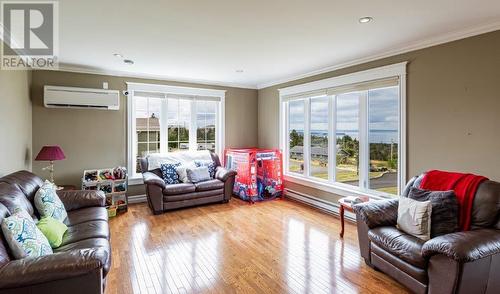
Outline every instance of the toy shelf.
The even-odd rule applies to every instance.
[[[123,212],[128,210],[128,199],[127,195],[128,185],[128,179],[126,169],[121,167],[117,167],[115,168],[85,170],[82,179],[82,190],[99,190],[104,192],[106,196],[106,207],[110,216],[116,215],[116,212]]]

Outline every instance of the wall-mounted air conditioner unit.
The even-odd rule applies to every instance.
[[[50,108],[68,108],[91,109],[119,110],[120,106],[120,94],[118,90],[95,89],[71,87],[45,86],[44,89],[44,106]]]

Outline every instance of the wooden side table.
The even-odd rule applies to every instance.
[[[76,190],[76,186],[74,185],[58,185],[58,190],[67,191]]]
[[[339,204],[340,206],[339,211],[341,222],[341,228],[340,237],[343,238],[344,232],[344,214],[345,210],[352,212],[354,212],[352,207],[353,205],[354,204],[350,202],[346,202],[347,197],[346,197],[339,199]],[[362,202],[367,202],[369,201],[369,197],[367,196],[361,196],[357,198],[360,198]]]

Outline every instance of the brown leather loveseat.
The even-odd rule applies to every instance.
[[[472,213],[471,230],[444,235],[433,238],[425,242],[415,237],[398,230],[396,226],[398,210],[398,199],[393,199],[368,202],[354,206],[357,217],[358,236],[361,254],[367,264],[387,274],[416,293],[437,293],[441,294],[454,293],[499,293],[500,289],[500,183],[492,181],[486,181],[481,183],[476,193],[473,204]],[[410,179],[402,195],[407,196],[411,187],[419,187],[423,175]]]
[[[149,169],[149,157],[142,158],[140,162],[144,182],[146,186],[146,193],[149,205],[154,214],[159,214],[165,211],[185,207],[217,202],[228,203],[232,195],[236,172],[222,167],[217,154],[210,152],[210,157],[216,166],[215,179],[194,184],[190,183],[183,183],[166,185],[162,178],[162,174],[160,168]],[[185,159],[190,157],[190,152],[184,151],[175,153],[170,156],[174,157],[178,156]]]
[[[105,279],[111,264],[111,252],[109,240],[110,236],[108,224],[108,216],[105,207],[105,195],[99,191],[58,191],[57,193],[66,208],[68,215],[65,223],[68,227],[60,247],[54,249],[54,254],[44,256],[37,258],[26,258],[14,261],[8,246],[0,230],[1,240],[0,245],[0,293],[69,293],[73,294],[86,293],[102,293],[104,289]],[[20,171],[0,178],[0,222],[6,217],[17,207],[24,209],[34,218],[40,218],[33,203],[35,193],[43,183],[42,179],[27,171]]]

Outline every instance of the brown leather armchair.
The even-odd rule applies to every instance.
[[[109,240],[108,216],[105,207],[105,195],[99,191],[57,191],[58,195],[66,208],[68,215],[65,223],[68,227],[60,247],[54,249],[54,254],[44,256],[37,258],[29,258],[14,260],[8,245],[0,231],[0,293],[103,293],[107,274],[110,269],[111,261],[111,250]],[[19,207],[25,210],[35,219],[40,217],[33,205],[33,200],[36,192],[43,182],[39,177],[27,171],[20,171],[0,178],[0,223],[14,208]]]
[[[140,162],[144,182],[146,186],[146,192],[148,203],[154,214],[159,214],[165,211],[185,207],[217,202],[228,203],[232,195],[236,172],[232,170],[228,170],[221,166],[218,156],[214,153],[210,153],[212,159],[216,166],[215,178],[211,180],[194,184],[190,183],[170,184],[167,186],[162,178],[162,174],[159,168],[149,170],[148,165],[148,158],[142,158]]]
[[[387,274],[416,293],[498,293],[500,285],[500,183],[492,181],[485,181],[479,187],[474,199],[472,215],[471,230],[444,235],[434,238],[426,242],[400,231],[396,227],[397,220],[398,200],[394,199],[375,201],[359,204],[354,206],[357,218],[358,235],[361,255],[368,265]],[[419,187],[423,176],[411,178],[402,195],[407,196],[411,187]]]

